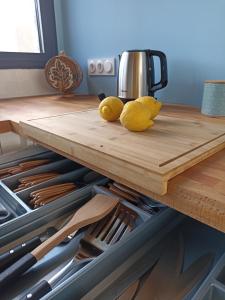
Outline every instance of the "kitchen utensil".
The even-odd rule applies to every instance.
[[[0,179],[6,178],[8,177],[34,168],[51,162],[51,160],[47,159],[44,159],[40,160],[35,160],[19,163],[18,165],[11,167],[5,168],[0,170]]]
[[[38,261],[53,248],[59,244],[67,236],[73,232],[92,223],[96,222],[110,213],[117,204],[119,200],[105,195],[98,194],[90,200],[79,209],[76,212],[70,221],[60,230],[46,241],[40,245],[30,253],[27,254],[0,274],[0,287],[4,285],[14,278],[22,274],[32,266]]]
[[[88,229],[84,237],[80,242],[79,248],[73,259],[69,261],[64,268],[47,281],[43,280],[30,290],[22,300],[25,299],[32,299],[34,300],[39,299],[45,295],[49,292],[72,270],[79,270],[83,266],[89,262],[95,257],[110,248],[112,244],[116,243],[133,230],[134,226],[134,222],[137,216],[137,214],[130,209],[120,204],[114,213],[107,216],[103,219],[96,223],[91,225]]]
[[[98,97],[100,101],[104,100],[106,97],[107,96],[103,93],[99,93],[101,94],[98,94]]]
[[[21,123],[24,133],[44,144],[56,149],[61,145],[60,150],[66,154],[71,156],[71,146],[76,150],[76,158],[98,170],[100,160],[93,160],[93,154],[100,155],[102,167],[109,176],[127,184],[135,189],[138,189],[146,194],[151,195],[163,202],[168,202],[166,197],[160,197],[157,195],[165,195],[168,191],[168,182],[172,183],[174,177],[218,152],[224,149],[225,137],[225,127],[218,123],[204,122],[200,117],[197,119],[185,117],[179,118],[179,114],[164,115],[160,115],[152,130],[139,134],[132,133],[124,130],[121,126],[112,122],[108,124],[104,123],[99,116],[98,111],[94,109],[56,116],[26,121]],[[174,199],[173,202],[180,211],[186,211],[185,202],[181,206],[181,201]],[[198,217],[202,220],[207,217],[203,211],[203,215]],[[180,180],[178,186],[184,186],[182,180]],[[194,204],[200,206],[199,202]],[[176,194],[179,198],[178,190]]]
[[[57,229],[53,227],[49,227],[46,231],[42,233],[38,236],[34,237],[31,239],[26,241],[21,244],[16,246],[8,251],[4,253],[0,254],[0,272],[1,272],[26,254],[30,252],[47,239],[58,231]]]
[[[78,87],[81,83],[83,78],[83,74],[81,69],[78,63],[74,60],[73,60],[64,53],[66,52],[60,52],[59,56],[55,56],[50,59],[45,66],[45,74],[47,81],[50,85],[61,93],[67,93],[73,90]]]
[[[114,182],[108,184],[109,188],[109,191],[114,194],[125,199],[143,210],[151,214],[157,213],[158,212],[160,208],[154,203],[149,199],[146,199],[144,196],[137,192],[123,185],[116,182]],[[164,206],[165,205],[160,205],[160,207]]]
[[[73,182],[70,182],[66,183],[54,185],[36,190],[32,192],[31,191],[30,198],[29,204],[35,208],[42,206],[59,198],[73,191],[77,188],[76,184],[72,183]]]
[[[110,183],[108,185],[110,191],[119,196],[120,197],[122,197],[126,199],[130,202],[136,205],[137,205],[139,201],[137,197],[135,197],[127,192],[128,191],[125,191],[115,186],[114,184]]]
[[[163,52],[155,50],[151,50],[132,50],[124,51],[120,56],[119,68],[118,77],[118,95],[122,100],[127,101],[135,99],[142,96],[148,96],[146,95],[154,96],[154,92],[165,87],[168,81],[167,76],[167,62],[165,54]],[[161,78],[159,82],[155,83],[155,73],[153,56],[160,58],[160,64]]]
[[[28,176],[21,178],[17,181],[19,181],[19,184],[15,190],[14,188],[14,191],[15,193],[20,191],[38,184],[54,178],[60,175],[59,173],[55,172],[47,172],[45,173],[44,173]]]
[[[17,245],[13,248],[9,250],[4,253],[0,254],[0,272],[1,272],[20,258],[22,257],[33,250],[39,245],[45,241],[54,234],[58,231],[65,226],[72,217],[71,215],[69,216],[64,219],[55,227],[52,226],[48,228],[37,236],[33,237],[29,240],[28,240]],[[77,231],[76,229],[74,232],[70,234],[60,243],[65,244],[66,244],[72,240],[75,235]]]
[[[11,212],[7,210],[7,208],[0,203],[0,224],[2,224],[9,220],[12,216]]]
[[[128,187],[117,182],[113,182],[113,185],[121,190],[130,194],[131,195],[136,198],[140,198],[141,196],[141,194],[134,190]]]
[[[143,285],[140,289],[135,298],[135,300],[150,300],[148,299],[157,300],[182,300],[187,293],[202,279],[206,276],[212,263],[213,259],[213,255],[208,253],[202,256],[195,261],[185,270],[183,270],[184,258],[184,242],[183,238],[181,234],[178,236],[170,236],[167,241],[162,255],[153,270],[145,281]]]

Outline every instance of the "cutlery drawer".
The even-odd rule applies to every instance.
[[[79,189],[82,188],[91,183],[93,183],[100,179],[105,178],[98,173],[92,172],[97,175],[96,176],[93,181],[85,183],[85,179],[84,181],[85,175],[87,175],[91,172],[90,169],[83,167],[79,168],[79,169],[63,174],[52,179],[39,184],[39,185],[34,186],[20,192],[16,193],[17,197],[19,197],[22,201],[26,203],[26,205],[32,208],[29,204],[30,194],[35,191],[41,189],[53,186],[59,184],[71,183],[75,184],[76,188],[73,192],[74,192]],[[52,205],[62,197],[59,197],[59,198],[49,203],[48,202],[48,206]],[[39,209],[43,207],[39,207],[38,209]]]
[[[225,287],[221,283],[225,278],[225,257],[223,254],[225,250],[225,238],[224,234],[195,221],[187,217],[183,221],[167,234],[157,243],[153,246],[151,240],[147,241],[134,255],[130,257],[103,280],[85,295],[82,294],[82,300],[95,299],[101,300],[105,299],[109,300],[120,299],[120,295],[125,297],[125,291],[132,285],[140,289],[144,288],[144,284],[149,278],[151,284],[151,277],[155,284],[155,288],[157,291],[157,281],[159,284],[159,290],[165,291],[167,282],[169,288],[173,282],[168,279],[175,278],[174,285],[179,287],[179,280],[176,281],[176,271],[178,266],[175,261],[173,271],[168,274],[167,269],[168,265],[161,269],[164,286],[159,282],[160,274],[155,282],[153,278],[153,272],[160,260],[152,268],[154,257],[163,251],[169,251],[169,245],[172,243],[173,239],[178,240],[182,234],[184,245],[184,259],[181,273],[187,271],[189,266],[204,255],[209,253],[213,254],[213,258],[208,263],[206,273],[199,277],[190,289],[182,299],[187,300],[214,300],[225,299]],[[172,294],[167,299],[162,295],[158,298],[167,300],[175,299],[176,294]],[[79,292],[82,286],[79,286],[74,292],[74,294]],[[209,275],[204,283],[202,284],[208,273]],[[215,276],[210,274],[217,274],[216,280],[214,280]],[[170,291],[168,288],[168,297]],[[194,281],[195,277],[191,276]],[[196,296],[193,295],[198,291]],[[53,299],[61,299],[57,297]],[[148,291],[148,296],[151,296]],[[121,298],[123,300],[128,298]],[[216,270],[211,272],[210,270]],[[142,298],[136,298],[139,300]],[[58,293],[62,296],[63,294]],[[142,299],[146,300],[147,298]]]
[[[13,167],[21,163],[24,163],[28,161],[35,160],[49,159],[52,162],[63,158],[62,156],[56,153],[44,148],[37,146],[33,147],[29,147],[23,151],[19,152],[19,155],[15,157],[14,154],[10,154],[6,155],[8,157],[3,158],[1,161],[0,166],[0,170],[11,167]]]
[[[139,250],[145,243],[150,242],[152,247],[156,244],[169,232],[178,224],[179,224],[184,217],[173,210],[165,207],[160,209],[156,214],[152,215],[145,212],[126,201],[123,201],[124,204],[139,213],[140,217],[137,222],[138,226],[127,236],[122,240],[121,240],[99,256],[94,260],[77,272],[63,282],[50,293],[42,299],[74,299],[74,295],[76,295],[76,299],[80,299],[97,286],[101,282],[121,266],[124,262],[126,263],[127,259],[134,255],[136,257]],[[98,185],[93,187],[93,194],[102,192]],[[150,261],[154,264],[155,257]],[[94,298],[86,298],[89,299],[96,299]]]
[[[79,270],[70,276],[55,289],[46,296],[46,299],[74,299],[73,295],[76,291],[76,299],[80,299],[81,294],[85,294],[106,277],[136,251],[146,242],[151,240],[154,245],[163,235],[174,227],[182,217],[177,213],[171,209],[166,208],[158,211],[155,215],[148,214],[140,209],[125,201],[121,202],[129,209],[131,208],[137,215],[135,222],[135,229],[125,237]],[[51,251],[34,267],[16,281],[13,292],[9,287],[5,289],[1,295],[1,299],[8,299],[18,296],[18,299],[26,289],[30,287],[42,279],[48,279],[67,263],[73,256],[78,248],[80,239],[85,235],[86,229],[79,232],[70,243],[63,245],[62,244],[56,247]],[[71,212],[83,203],[91,198],[97,193],[99,193],[98,186],[94,186],[92,189],[80,191],[80,195],[76,199],[76,201],[70,201],[70,204],[65,205],[59,209],[50,212],[47,216],[42,214],[40,218],[33,219],[29,224],[26,224],[6,235],[0,239],[0,243],[3,241],[5,246],[1,249],[1,253],[11,248],[28,237],[30,238],[41,232],[54,220],[66,213]],[[104,185],[107,179],[99,183]]]
[[[93,184],[101,180],[105,181],[104,177],[97,173],[94,173],[95,175],[93,182],[88,182],[85,184],[79,184],[86,175],[90,174],[90,170],[86,168],[82,167],[71,172],[63,174],[54,179],[50,180],[19,193],[14,193],[2,182],[0,182],[0,202],[12,216],[9,220],[6,219],[4,223],[0,223],[0,238],[3,237],[12,231],[16,231],[17,233],[18,226],[23,226],[30,223],[37,219],[41,220],[43,216],[48,216],[48,214],[55,210],[59,210],[70,205],[74,201],[78,198],[85,193],[90,193]],[[27,202],[30,194],[33,190],[46,187],[57,184],[63,183],[69,181],[78,182],[78,188],[75,190],[65,195],[60,197],[49,203],[43,206],[33,209],[29,206]]]
[[[37,167],[19,174],[14,175],[2,180],[2,184],[3,182],[9,189],[15,193],[18,193],[14,191],[18,186],[21,183],[18,181],[25,177],[41,174],[49,172],[56,172],[60,175],[67,173],[82,167],[82,166],[67,159],[61,159],[48,164]],[[35,186],[39,186],[40,183],[35,185]],[[25,190],[26,188],[22,189]]]
[[[7,222],[20,216],[26,213],[30,210],[25,203],[16,197],[11,191],[7,189],[4,183],[6,179],[10,182],[10,178],[12,178],[15,176],[11,176],[4,180],[0,180],[0,227]],[[37,159],[45,159],[58,160],[62,157],[42,147],[36,146],[32,146],[17,152],[4,155],[0,156],[0,170],[6,168],[14,166],[22,162]]]

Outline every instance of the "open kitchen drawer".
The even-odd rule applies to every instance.
[[[85,284],[89,280],[89,275],[84,271],[80,276],[69,282],[55,291],[51,299],[63,299],[63,295],[68,295],[68,299],[75,295],[82,296],[82,300],[96,299],[101,300],[148,300],[153,299],[172,300],[176,299],[191,300],[219,300],[225,299],[225,253],[225,236],[221,233],[189,218],[185,218],[170,231],[166,235],[162,235],[163,230],[147,241],[129,257],[116,268],[113,268],[114,261],[105,261],[105,268],[109,268],[108,276],[103,277],[95,287],[88,291]],[[192,271],[188,270],[191,264],[197,262]],[[184,256],[182,261],[179,261],[182,251]],[[72,287],[73,281],[73,294],[69,292]],[[181,298],[177,295],[182,295],[182,290],[185,295]],[[179,274],[179,264],[181,264],[181,271]],[[173,244],[180,247],[174,249]],[[173,256],[169,253],[173,249]],[[162,262],[162,255],[164,255],[164,262]],[[203,281],[209,272],[207,279]],[[160,239],[156,240],[160,235]]]
[[[117,243],[109,249],[80,269],[75,269],[55,288],[44,299],[108,299],[116,299],[125,291],[127,287],[138,279],[144,280],[156,263],[165,248],[164,240],[178,240],[181,233],[183,237],[185,246],[184,266],[186,267],[205,253],[212,253],[213,259],[210,263],[206,272],[184,299],[191,299],[195,293],[203,288],[202,282],[207,273],[217,264],[225,249],[225,235],[184,216],[169,208],[162,207],[156,215],[150,215],[134,207],[138,214],[136,227],[128,236]],[[93,196],[99,189],[93,186],[94,182],[56,201],[53,205],[49,205],[33,210],[26,205],[27,191],[16,193],[12,191],[16,182],[20,176],[16,175],[3,180],[1,186],[10,197],[18,202],[22,201],[24,206],[27,210],[24,214],[0,226],[0,242],[1,246],[0,253],[9,250],[16,245],[43,232],[50,226],[59,226],[67,216],[79,206]],[[85,235],[85,230],[79,233],[71,242],[56,247],[39,263],[16,282],[13,290],[9,287],[1,293],[1,299],[19,299],[31,287],[42,279],[49,279],[71,259],[79,245],[79,241]],[[218,282],[216,287],[212,286],[207,295],[202,292],[202,300],[214,299],[212,295],[223,297],[223,289]],[[179,192],[179,201],[176,195],[176,205],[184,203],[188,204],[192,199],[187,198],[187,194]],[[89,171],[83,167],[73,171],[78,173],[78,177]],[[194,168],[198,170],[210,164],[215,158],[211,157],[206,165],[200,164]],[[191,183],[184,173],[178,181],[184,178],[190,187]],[[102,179],[98,185],[105,185],[109,179]],[[223,161],[223,155],[218,152],[217,156]],[[132,208],[131,204],[124,202],[127,206]],[[195,213],[193,205],[191,207],[192,213]],[[194,194],[195,185],[191,188]],[[224,221],[219,218],[219,224]],[[221,215],[217,210],[216,216]],[[176,190],[176,183],[172,187]],[[61,158],[60,163],[65,159]],[[12,163],[8,160],[7,164]],[[40,167],[43,171],[44,166]],[[204,199],[201,199],[203,205]],[[168,201],[172,201],[171,197]]]
[[[217,231],[182,215],[169,208],[162,207],[152,215],[123,200],[124,205],[130,208],[138,214],[133,231],[87,264],[82,265],[78,268],[74,266],[55,288],[42,298],[45,299],[82,299],[117,300],[125,292],[130,285],[140,279],[140,285],[139,290],[157,266],[163,254],[171,251],[171,244],[176,243],[182,248],[177,250],[184,254],[182,269],[186,271],[191,264],[206,254],[206,258],[197,267],[197,274],[200,272],[200,276],[194,276],[193,286],[182,299],[191,300],[194,294],[204,286],[203,281],[208,273],[212,272],[213,268],[218,262],[225,250],[225,235]],[[2,291],[1,299],[18,299],[32,292],[30,288],[42,280],[49,280],[70,261],[79,247],[80,240],[84,237],[87,229],[83,229],[68,243],[57,246],[50,252],[34,267],[15,282],[13,291],[10,286]],[[10,249],[17,244],[44,231],[50,226],[60,226],[61,222],[79,206],[97,193],[108,193],[102,188],[108,185],[107,179],[92,187],[91,193],[84,189],[79,197],[69,204],[48,214],[36,219],[1,239],[5,245],[0,252]],[[160,276],[155,283],[159,282],[159,290],[162,282],[171,284],[171,277],[176,287],[179,280],[176,279],[177,259],[180,255],[175,254],[175,260],[172,271],[168,273],[167,265],[162,264]],[[203,269],[203,273],[199,271]],[[171,300],[175,298],[167,298]]]
[[[103,176],[84,167],[42,147],[36,146],[31,146],[16,153],[4,155],[0,165],[0,170],[14,168],[22,163],[26,163],[32,161],[38,162],[45,161],[46,163],[27,170],[23,170],[16,174],[6,174],[7,176],[0,181],[0,233],[2,232],[6,233],[16,229],[18,225],[18,218],[21,225],[31,221],[43,214],[47,214],[53,210],[57,209],[72,201],[76,195],[79,196],[79,192],[83,189],[91,190],[91,185],[103,178]],[[31,205],[31,195],[40,189],[53,188],[69,183],[73,185],[66,195],[62,193],[55,197],[54,201],[48,202],[46,206],[37,206]],[[17,191],[18,186],[22,185],[21,183],[24,178],[29,178],[37,176],[42,176],[42,174],[54,174],[54,177],[49,178],[38,181],[33,181],[31,185],[24,187]]]

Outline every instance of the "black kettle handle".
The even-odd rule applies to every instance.
[[[153,56],[158,56],[160,60],[160,63],[161,77],[160,81],[156,83],[155,82],[151,83],[151,86],[149,87],[149,91],[153,93],[158,90],[163,88],[167,85],[168,81],[167,62],[166,56],[163,52],[156,50],[147,50],[149,58],[150,67],[153,60]]]

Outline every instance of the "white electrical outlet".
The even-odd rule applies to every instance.
[[[88,59],[88,75],[90,76],[94,75],[107,76],[114,76],[115,74],[115,58],[97,58],[95,59]]]

